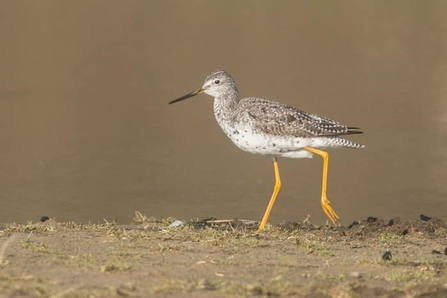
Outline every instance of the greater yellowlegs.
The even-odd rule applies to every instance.
[[[275,179],[275,185],[271,198],[259,227],[258,231],[263,231],[281,186],[277,157],[298,158],[311,158],[315,153],[323,158],[321,206],[326,215],[331,221],[335,225],[340,218],[332,208],[326,194],[327,184],[328,164],[329,158],[328,153],[318,149],[331,148],[361,148],[365,146],[339,137],[345,135],[362,133],[358,127],[348,127],[328,118],[306,112],[284,104],[260,98],[251,97],[240,99],[238,90],[234,80],[228,73],[222,70],[216,70],[207,75],[205,82],[201,88],[169,102],[169,105],[203,93],[214,97],[214,114],[217,121],[224,132],[233,142],[239,148],[247,152],[271,156],[273,160]]]

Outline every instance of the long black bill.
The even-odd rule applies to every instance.
[[[186,99],[200,94],[204,92],[205,91],[201,88],[199,89],[194,91],[178,98],[169,102],[169,104],[173,104],[174,103],[179,102]]]

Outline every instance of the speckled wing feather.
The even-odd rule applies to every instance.
[[[356,127],[348,127],[343,125],[338,122],[328,118],[306,112],[290,106],[276,102],[258,98],[251,97],[242,99],[239,103],[237,108],[238,112],[235,114],[239,117],[248,115],[255,126],[255,129],[264,133],[278,135],[302,137],[327,137],[363,133]]]

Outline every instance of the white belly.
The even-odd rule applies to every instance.
[[[276,156],[291,158],[310,158],[314,155],[312,153],[303,149],[304,147],[308,146],[316,148],[324,147],[323,140],[320,138],[309,138],[287,137],[272,135],[266,135],[253,132],[250,130],[239,130],[236,128],[228,132],[226,132],[227,136],[231,139],[236,146],[245,151],[256,154]]]

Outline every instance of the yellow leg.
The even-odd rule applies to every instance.
[[[336,224],[337,220],[341,219],[339,217],[330,205],[330,201],[327,198],[327,180],[328,170],[329,156],[327,152],[310,147],[304,147],[304,149],[320,156],[323,158],[323,163],[322,184],[321,205],[323,210],[328,218],[329,218],[334,225]]]
[[[258,231],[259,232],[263,231],[264,229],[277,196],[281,187],[281,182],[279,172],[278,163],[276,158],[273,158],[273,162],[275,177],[275,184],[273,192],[270,200],[265,213],[261,222],[259,226]]]

